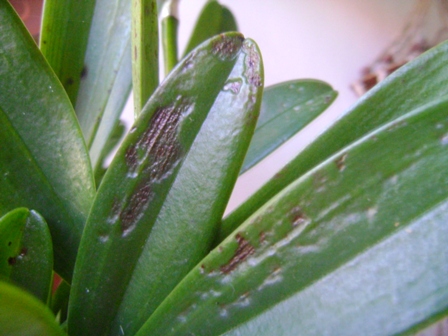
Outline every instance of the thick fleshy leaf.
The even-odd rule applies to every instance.
[[[448,101],[443,101],[411,113],[384,126],[333,156],[292,183],[262,207],[192,270],[160,306],[137,335],[155,335],[208,334],[220,334],[245,322],[295,293],[299,293],[326,276],[341,270],[363,253],[374,252],[382,241],[410,229],[431,212],[438,212],[437,207],[441,202],[448,203],[448,178],[445,171],[448,161]],[[412,282],[400,283],[398,274],[393,287],[383,287],[382,295],[394,296],[397,286],[403,294],[408,292],[414,303],[407,305],[407,310],[399,311],[400,319],[419,311],[419,301],[426,301],[429,305],[427,317],[446,309],[446,300],[438,300],[448,296],[447,279],[440,282],[442,289],[437,285],[427,287],[437,300],[426,300],[429,291],[423,291]],[[425,243],[437,245],[436,255],[430,256],[433,263],[430,268],[446,274],[447,247],[445,225],[438,224],[439,234],[433,235],[438,241]],[[379,269],[393,270],[398,267],[393,260],[380,259]],[[406,245],[413,240],[409,240],[400,247],[402,252],[414,247]],[[295,316],[297,329],[295,334],[299,333],[301,316]],[[408,261],[420,269],[421,259]],[[390,324],[397,322],[390,315]],[[326,319],[315,322],[325,325]],[[395,299],[406,299],[406,294]],[[363,286],[362,282],[350,285]]]
[[[95,10],[90,30],[80,86],[75,108],[86,142],[91,152],[93,167],[97,164],[99,154],[122,111],[121,107],[125,105],[132,84],[131,47],[131,7],[128,0],[96,0]],[[102,132],[98,133],[99,139],[95,139],[102,123],[106,123]],[[98,148],[92,149],[94,140]]]
[[[254,131],[261,102],[263,78],[263,70],[260,53],[253,41],[245,40],[239,57],[223,89],[218,96],[188,154],[168,195],[144,248],[124,296],[111,333],[134,334],[163,300],[182,279],[209,251],[235,182],[243,159]]]
[[[70,280],[83,227],[94,196],[95,188],[88,154],[72,107],[64,89],[21,22],[7,1],[1,1],[0,6],[0,167],[0,215],[18,207],[26,207],[37,211],[42,214],[48,223],[53,240],[55,254],[55,270],[66,279]]]
[[[60,336],[64,334],[56,322],[54,317],[49,310],[43,303],[36,299],[31,295],[13,285],[0,281],[0,335],[16,335],[39,336],[45,335],[48,336]]]
[[[4,280],[9,280],[15,260],[20,253],[21,242],[25,225],[29,212],[27,208],[19,208],[9,212],[0,218],[0,278]]]
[[[138,258],[166,197],[195,137],[220,91],[223,87],[234,65],[244,39],[240,34],[235,33],[220,36],[206,42],[195,50],[175,68],[171,74],[159,87],[146,105],[139,118],[124,141],[107,172],[99,189],[85,228],[78,255],[70,299],[68,328],[71,335],[106,334],[115,315]]]
[[[298,177],[314,167],[328,157],[375,128],[392,120],[420,106],[424,105],[448,94],[448,72],[446,66],[446,56],[448,52],[448,42],[445,42],[404,66],[395,72],[379,85],[370,91],[340,120],[311,144],[273,178],[239,207],[223,220],[222,229],[220,236],[220,242],[269,199]]]
[[[135,114],[136,118],[139,115],[144,105],[159,83],[158,50],[158,25],[157,0],[132,0],[132,40],[133,60],[132,64],[133,68],[133,91]]]
[[[73,104],[76,102],[80,81],[83,74],[84,60],[90,28],[95,6],[95,0],[67,0],[63,1],[55,0],[45,0],[43,10],[43,17],[41,29],[40,46],[42,52],[60,80]]]
[[[266,88],[263,94],[263,99],[259,118],[256,130],[240,173],[241,174],[253,166],[264,158],[304,127],[328,107],[336,98],[337,94],[329,85],[323,82],[315,80],[297,80],[278,84]]]
[[[13,283],[27,290],[43,302],[47,303],[51,289],[53,273],[53,249],[50,232],[44,219],[36,212],[32,210],[28,212],[20,244],[20,249],[15,257],[14,255],[10,279]]]
[[[188,53],[198,45],[204,41],[214,36],[224,32],[233,31],[237,30],[236,20],[230,10],[226,7],[219,4],[218,1],[213,0],[207,2],[202,10],[200,15],[196,23],[193,31],[184,53],[185,56]]]

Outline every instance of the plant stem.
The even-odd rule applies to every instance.
[[[178,26],[179,22],[178,17],[178,8],[179,0],[172,0],[164,3],[161,15],[162,43],[164,59],[165,76],[174,68],[174,67],[178,62],[178,51],[177,47],[178,41]]]
[[[139,116],[141,110],[159,83],[158,54],[158,17],[156,0],[132,0],[132,46],[133,56],[132,69],[135,119]]]

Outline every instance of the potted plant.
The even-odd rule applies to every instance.
[[[437,46],[403,67],[360,99],[350,111],[308,146],[261,189],[228,216],[223,216],[235,180],[328,107],[337,95],[328,84],[314,80],[296,80],[264,88],[262,55],[255,42],[239,33],[232,13],[216,1],[209,1],[203,9],[184,56],[178,61],[176,1],[123,0],[87,2],[46,0],[39,49],[7,1],[0,2],[0,304],[0,335],[254,335],[389,334],[414,332],[448,313],[447,238],[448,194],[446,169],[448,157],[447,43]],[[125,129],[118,119],[132,86],[134,95],[135,123],[120,142]],[[162,41],[166,78],[159,84],[159,35]],[[64,279],[54,292],[51,288],[55,272]],[[119,147],[108,168],[104,161],[118,142]]]

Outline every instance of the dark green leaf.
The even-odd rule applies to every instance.
[[[48,223],[53,238],[55,261],[55,270],[66,279],[70,280],[83,227],[92,202],[95,190],[89,158],[73,109],[62,86],[19,19],[7,1],[0,1],[0,8],[0,168],[0,215],[18,207],[26,207],[37,211],[42,214]]]
[[[48,301],[51,288],[53,272],[53,248],[50,233],[46,222],[36,211],[30,211],[27,216],[20,244],[20,249],[14,259],[10,280],[16,284],[32,293],[44,303]]]
[[[43,10],[43,17],[41,29],[40,46],[42,52],[60,80],[73,104],[75,104],[81,79],[83,73],[84,61],[92,18],[95,7],[95,0],[67,0],[63,1],[55,0],[45,0]]]
[[[9,280],[13,267],[20,252],[21,242],[27,218],[29,214],[28,209],[23,208],[19,208],[9,212],[0,218],[0,279]]]
[[[311,144],[272,179],[237,209],[224,219],[219,240],[223,239],[268,200],[294,180],[305,173],[328,157],[375,128],[396,118],[420,106],[424,105],[448,94],[448,72],[446,66],[446,56],[448,52],[448,41],[424,54],[412,62],[404,66],[395,72],[382,83],[367,93],[354,108],[349,111],[345,116]]]
[[[382,259],[375,256],[376,249],[382,249],[383,240],[392,239],[385,244],[401,243],[400,254],[413,249],[413,239],[403,239],[404,233],[413,234],[412,230],[430,225],[439,232],[430,234],[431,241],[420,240],[420,244],[435,246],[425,250],[429,253],[427,261],[433,264],[422,267],[422,259],[409,260],[406,265],[420,270],[429,269],[434,271],[433,275],[446,275],[446,263],[448,259],[448,246],[446,242],[446,210],[448,206],[448,179],[445,169],[448,164],[448,100],[418,110],[383,126],[325,161],[288,186],[262,207],[192,270],[160,306],[137,335],[150,335],[221,334],[250,319],[295,293],[299,295],[309,287],[325,277],[336,276],[346,286],[360,286],[358,298],[353,300],[370,305],[383,304],[379,309],[395,329],[379,334],[393,334],[404,329],[385,309],[409,323],[416,323],[422,301],[426,311],[422,318],[447,309],[448,279],[433,278],[436,283],[427,285],[422,282],[401,282],[397,272],[391,283],[386,282],[375,292],[379,295],[371,301],[365,297],[371,294],[370,284],[351,282],[350,265],[361,255],[364,261],[373,263],[368,271],[401,269],[394,258]],[[337,304],[332,316],[337,326],[338,312],[345,310],[363,318],[355,322],[348,317],[344,321],[358,325],[365,323],[365,314],[357,315],[358,306],[350,307],[343,303],[341,309]],[[291,316],[289,320],[294,320],[295,335],[313,314],[308,311],[303,320],[300,315]],[[401,294],[395,296],[397,305],[403,304],[405,311],[390,306],[391,299],[383,296],[394,296],[398,287]],[[324,328],[327,321],[316,318],[313,322],[315,326]],[[345,335],[356,328],[341,331],[343,324],[334,328]],[[339,275],[346,269],[347,277]],[[443,210],[437,207],[443,202]],[[382,278],[382,272],[374,275]],[[442,222],[434,225],[434,220]],[[364,285],[369,286],[365,292]]]
[[[235,182],[242,162],[254,130],[261,101],[263,78],[263,71],[260,52],[253,41],[246,40],[233,70],[211,109],[180,170],[155,223],[150,236],[146,242],[125,294],[111,332],[113,334],[134,334],[163,300],[180,281],[209,251]],[[248,63],[252,64],[248,71]]]
[[[304,127],[322,112],[333,102],[338,94],[326,83],[314,80],[296,80],[275,85],[265,89],[259,118],[256,130],[240,173],[241,174],[253,166],[264,158]]]
[[[4,336],[15,335],[38,336],[60,336],[64,334],[55,321],[54,317],[46,306],[29,294],[10,284],[0,281],[0,335]]]
[[[85,229],[78,255],[70,299],[68,328],[71,335],[83,335],[87,333],[99,335],[107,333],[130,278],[143,246],[159,213],[164,201],[197,133],[230,73],[235,63],[244,39],[240,34],[232,33],[215,38],[205,43],[196,49],[174,69],[171,74],[157,90],[146,105],[140,116],[124,141],[107,172],[99,189]]]

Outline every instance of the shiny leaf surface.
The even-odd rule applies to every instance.
[[[263,70],[260,52],[253,41],[245,40],[237,61],[223,89],[219,94],[185,160],[167,197],[141,255],[125,294],[111,333],[118,334],[122,331],[126,334],[134,334],[163,300],[177,284],[209,251],[235,182],[243,159],[254,131],[261,101],[263,78]]]
[[[28,212],[20,243],[20,247],[13,259],[12,268],[10,279],[13,283],[27,290],[35,296],[45,303],[48,301],[52,282],[53,270],[53,248],[50,233],[46,221],[36,212],[32,210]]]
[[[51,336],[58,336],[65,335],[55,321],[55,318],[44,304],[26,292],[13,285],[0,281],[0,335],[4,336],[11,335],[42,336],[42,335]]]
[[[314,80],[297,80],[278,84],[266,88],[263,94],[263,99],[259,118],[256,130],[240,173],[241,174],[259,162],[304,127],[322,112],[333,102],[338,94],[326,83]]]
[[[87,333],[99,335],[107,333],[130,278],[143,246],[159,213],[164,201],[197,133],[229,75],[235,63],[244,39],[240,34],[234,33],[220,36],[204,43],[196,49],[174,69],[170,76],[157,89],[121,146],[101,184],[85,229],[78,255],[70,300],[68,326],[70,335],[83,335]]]
[[[8,2],[2,1],[0,5],[0,165],[0,215],[18,207],[26,207],[37,211],[42,214],[48,223],[53,240],[55,254],[55,270],[66,279],[70,280],[83,227],[92,202],[95,190],[89,158],[72,106],[62,86]]]
[[[207,333],[220,334],[245,322],[295,293],[299,293],[326,276],[330,276],[361,255],[378,246],[381,242],[410,228],[429,212],[434,211],[441,202],[448,202],[447,176],[444,168],[448,163],[448,100],[418,110],[387,124],[331,157],[288,186],[261,208],[192,270],[160,306],[137,335],[179,335],[191,333],[201,335]],[[412,293],[414,304],[408,305],[409,310],[400,311],[400,318],[419,311],[419,302],[425,300],[428,291],[422,291],[412,283],[397,283],[401,291]],[[443,229],[437,237],[437,254],[431,256],[435,262],[431,267],[446,273],[445,263],[447,252]],[[429,300],[429,315],[438,313],[446,308],[447,282],[442,280],[443,294],[435,300]],[[391,260],[381,260],[380,269],[394,269],[397,265]],[[389,295],[394,295],[394,286],[382,288]],[[300,330],[300,317],[296,316],[296,332]],[[415,267],[420,267],[420,260],[415,260]],[[402,246],[403,252],[413,246]],[[321,320],[315,323],[326,324]],[[438,255],[444,256],[440,261]]]
[[[447,95],[448,73],[446,67],[446,55],[448,51],[448,42],[445,42],[396,71],[379,85],[370,91],[341,119],[312,143],[265,185],[232,213],[224,219],[219,240],[223,239],[269,199],[297,178],[327,158],[373,129],[398,117],[418,107]]]
[[[81,79],[83,75],[84,59],[86,51],[91,22],[95,7],[95,0],[68,0],[64,1],[52,0],[46,0],[44,3],[41,30],[40,45],[40,49],[60,80],[73,104],[75,104]]]

